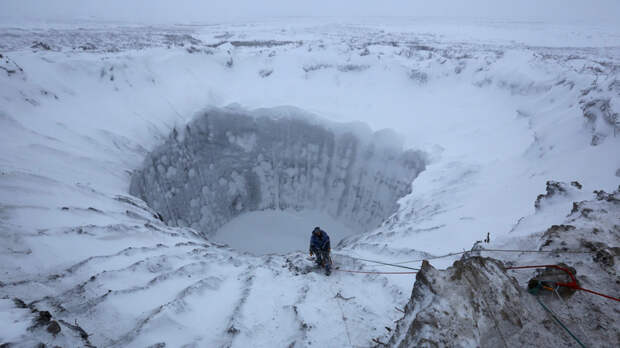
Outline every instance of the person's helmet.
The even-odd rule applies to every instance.
[[[312,232],[314,234],[318,235],[320,232],[321,231],[319,227],[318,226],[314,228]]]

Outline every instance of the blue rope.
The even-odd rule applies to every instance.
[[[543,309],[547,311],[562,328],[583,348],[586,348],[586,346],[567,328],[554,314],[540,299],[538,295],[540,288],[541,290],[541,285],[539,282],[537,288],[532,288],[527,291],[534,295],[538,302],[543,308]]]

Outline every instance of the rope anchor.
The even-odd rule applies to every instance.
[[[539,282],[537,287],[532,288],[527,291],[536,297],[537,302],[542,306],[545,311],[549,313],[556,322],[583,348],[586,348],[586,346],[564,325],[559,319],[541,300],[538,295],[540,290],[544,288],[541,281]]]
[[[569,269],[556,265],[535,265],[531,266],[515,266],[505,268],[508,270],[526,269],[541,268],[553,268],[558,269],[568,274],[571,280],[571,281],[566,283],[558,282],[555,283],[556,286],[560,286],[570,288],[577,290],[588,292],[595,295],[599,296],[619,302],[620,302],[620,299],[615,297],[598,292],[591,290],[583,288],[579,286],[575,277]]]

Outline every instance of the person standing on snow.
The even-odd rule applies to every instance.
[[[326,275],[329,276],[331,272],[331,268],[332,264],[330,254],[330,241],[329,237],[326,232],[317,227],[316,226],[312,232],[309,251],[311,256],[316,255],[316,260],[317,265],[321,266],[325,266]]]

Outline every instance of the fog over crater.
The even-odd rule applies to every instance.
[[[142,198],[171,225],[192,227],[208,237],[213,236],[219,228],[244,213],[261,211],[314,212],[320,212],[359,233],[375,228],[396,210],[398,199],[410,193],[412,180],[425,168],[425,158],[422,152],[404,149],[396,133],[388,130],[374,132],[361,123],[342,124],[325,121],[296,109],[283,107],[250,111],[212,108],[201,113],[182,129],[174,129],[164,143],[153,150],[146,158],[142,169],[134,173],[129,193]],[[260,230],[262,226],[247,226],[253,230]]]

